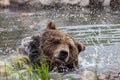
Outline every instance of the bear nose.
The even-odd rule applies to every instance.
[[[68,55],[68,52],[64,50],[61,50],[59,55],[59,59],[62,61],[65,61]]]

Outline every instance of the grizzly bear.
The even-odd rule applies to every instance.
[[[77,42],[74,38],[69,35],[62,32],[57,29],[56,28],[55,23],[52,21],[48,23],[47,28],[46,27],[42,34],[37,36],[34,36],[30,39],[32,39],[29,43],[26,49],[25,48],[25,53],[29,55],[30,60],[34,63],[35,63],[39,64],[42,58],[42,53],[45,56],[50,69],[50,71],[54,69],[56,66],[58,70],[63,68],[64,67],[66,69],[71,70],[76,68],[77,66],[78,68],[78,55],[80,52],[85,50],[85,46],[81,43]]]

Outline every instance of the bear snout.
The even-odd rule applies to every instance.
[[[54,55],[55,60],[59,63],[65,64],[68,60],[69,58],[69,51],[63,49],[59,51]]]
[[[59,54],[59,58],[57,58],[64,62],[66,62],[68,56],[68,52],[64,50],[61,50]]]

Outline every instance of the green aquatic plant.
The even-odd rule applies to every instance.
[[[72,78],[67,79],[70,80],[72,80]]]
[[[98,55],[96,59],[95,60],[95,64],[96,62],[95,67],[95,72],[94,70],[95,75],[94,80],[98,80],[98,66],[99,62]]]
[[[46,60],[45,56],[43,54],[43,58],[41,62],[40,61],[41,66],[36,65],[35,70],[39,76],[42,80],[50,80],[49,69],[49,67]]]

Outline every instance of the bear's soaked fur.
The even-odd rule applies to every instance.
[[[59,70],[61,65],[69,69],[73,69],[77,67],[78,67],[78,55],[81,51],[85,50],[85,46],[81,43],[78,42],[73,38],[69,35],[62,32],[57,29],[56,28],[54,22],[49,22],[47,26],[47,27],[42,34],[43,35],[38,36],[34,36],[33,35],[32,40],[27,47],[25,51],[26,51],[26,52],[29,56],[30,60],[34,63],[35,63],[39,64],[42,58],[42,54],[46,57],[48,65],[49,65],[51,71],[55,67],[57,67]]]

